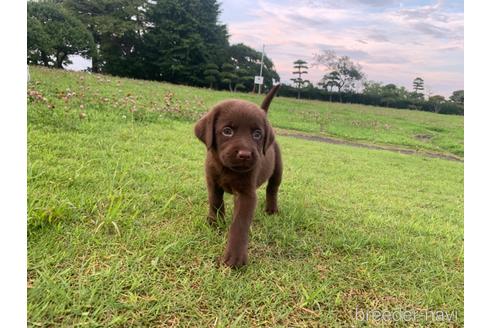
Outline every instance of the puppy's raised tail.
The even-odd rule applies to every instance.
[[[268,107],[269,109],[270,104],[278,90],[280,86],[280,84],[273,86],[263,101],[261,105],[261,108],[266,112],[268,112]]]

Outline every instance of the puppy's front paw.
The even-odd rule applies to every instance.
[[[241,251],[234,250],[234,251],[227,249],[222,259],[222,263],[227,266],[233,268],[238,268],[243,266],[247,264],[248,259],[247,250]]]
[[[207,221],[210,226],[217,226],[217,217],[215,216],[207,216]]]
[[[278,213],[279,210],[278,209],[277,205],[267,205],[265,209],[265,210],[267,214],[272,215]]]

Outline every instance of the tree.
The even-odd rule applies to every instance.
[[[220,73],[221,77],[221,81],[226,84],[227,84],[230,91],[233,92],[233,90],[232,85],[236,82],[238,77],[235,72],[236,70],[235,66],[231,64],[227,63],[226,63],[222,65],[222,72]]]
[[[353,62],[348,56],[338,56],[334,51],[328,50],[324,50],[323,53],[314,55],[314,66],[324,66],[325,68],[338,73],[336,86],[340,95],[340,101],[342,101],[341,92],[343,89],[345,92],[354,90],[356,86],[356,83],[362,81],[364,77],[361,66],[357,63]]]
[[[93,69],[115,75],[154,80],[165,80],[169,82],[204,86],[210,85],[210,81],[206,80],[204,73],[208,64],[214,64],[218,66],[227,61],[228,38],[226,26],[218,22],[219,6],[217,0],[191,0],[187,1],[171,0],[62,0],[64,6],[80,17],[91,31],[97,45],[97,50],[93,58]]]
[[[457,104],[464,105],[464,90],[457,90],[456,92],[455,90],[449,98],[450,101]]]
[[[239,68],[236,72],[237,76],[237,82],[234,87],[234,93],[238,90],[244,90],[248,87],[246,85],[250,82],[254,82],[254,77],[250,75],[248,71],[247,70],[243,68]]]
[[[328,93],[328,88],[330,88],[330,101],[331,103],[332,99],[333,88],[336,87],[339,89],[340,83],[340,76],[338,72],[337,71],[333,71],[328,74],[325,74],[322,78],[318,84],[320,86],[326,90]]]
[[[424,89],[424,80],[420,77],[418,77],[413,80],[413,88],[414,92],[418,94],[419,93],[423,93]]]
[[[439,95],[432,95],[434,96],[430,96],[428,100],[431,104],[435,113],[439,113],[442,105],[446,102],[445,98],[443,96]]]
[[[365,81],[363,84],[364,87],[362,93],[363,91],[363,94],[378,96],[381,96],[383,92],[383,86],[382,82],[369,81]]]
[[[163,80],[174,83],[223,88],[220,83],[225,79],[230,90],[242,90],[254,87],[253,78],[260,71],[261,53],[243,44],[229,46],[227,27],[219,22],[220,7],[218,0],[56,0],[65,8],[81,19],[93,36],[96,46],[92,55],[92,65],[93,71],[144,79]],[[264,56],[263,74],[267,89],[273,79],[280,80],[271,59]],[[233,70],[227,66],[219,72],[224,64],[234,65]]]
[[[215,64],[207,64],[205,68],[204,75],[205,81],[210,82],[209,86],[210,90],[212,88],[214,83],[218,82],[219,78],[220,78],[220,74],[218,66]]]
[[[414,91],[410,93],[410,97],[416,101],[424,101],[424,95],[423,93],[419,93],[419,92]]]
[[[242,72],[237,74],[242,76],[240,83],[244,86],[245,89],[254,91],[255,86],[254,81],[254,76],[259,74],[260,69],[262,53],[246,45],[240,43],[230,46],[228,53],[230,59]],[[278,74],[275,70],[272,60],[266,55],[264,57],[262,75],[264,78],[264,85],[266,90],[272,87],[272,79],[278,80],[280,79]]]
[[[291,74],[297,75],[297,77],[292,79],[298,90],[298,95],[297,99],[300,99],[300,92],[305,83],[309,82],[308,80],[304,80],[302,77],[303,74],[307,74],[308,72],[306,71],[307,67],[308,69],[307,62],[300,59],[299,59],[294,62],[294,66],[293,67],[295,71]]]
[[[28,63],[37,64],[42,64],[49,67],[49,61],[48,54],[52,53],[53,49],[51,40],[42,23],[35,17],[28,15],[27,22],[27,45],[28,53],[27,55]]]
[[[138,77],[135,75],[142,70],[138,63],[141,57],[137,52],[141,45],[143,36],[145,32],[146,18],[146,14],[148,10],[148,1],[142,0],[62,0],[63,5],[83,22],[91,33],[96,44],[96,48],[92,55],[92,71],[97,72],[104,72],[116,75]]]
[[[154,3],[149,1],[149,8],[147,14],[147,31],[144,35],[141,56],[145,63],[145,78],[170,81],[176,83],[198,85],[207,85],[203,74],[207,64],[213,63],[219,66],[227,61],[227,53],[228,43],[226,26],[218,23],[219,6],[216,0],[191,0],[187,1],[173,0],[159,0]]]
[[[389,107],[399,102],[399,101],[407,99],[408,95],[408,93],[404,87],[399,87],[394,84],[387,84],[382,87],[381,100],[384,105],[385,106]]]
[[[404,87],[393,84],[384,85],[380,82],[369,81],[364,83],[363,95],[367,96],[367,99],[365,103],[388,107],[398,108],[421,109],[424,101],[423,96],[424,95],[409,91]]]
[[[80,21],[58,4],[45,2],[28,2],[27,7],[27,15],[28,63],[63,68],[63,64],[70,63],[68,56],[77,54],[87,58],[92,54],[95,48],[94,41],[90,33]]]

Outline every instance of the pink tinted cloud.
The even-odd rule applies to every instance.
[[[326,50],[335,50],[338,54],[347,55],[361,64],[368,79],[403,85],[410,89],[412,80],[417,76],[422,76],[433,93],[440,93],[447,96],[454,90],[463,88],[463,14],[443,11],[441,3],[409,9],[384,10],[377,12],[368,12],[359,7],[344,8],[316,7],[302,3],[286,3],[281,5],[259,0],[258,7],[250,8],[248,12],[253,18],[249,20],[226,22],[229,29],[231,43],[244,43],[258,50],[264,43],[267,55],[272,59],[283,82],[288,82],[292,75],[292,62],[300,58],[312,63],[313,54]],[[315,84],[319,81],[325,72],[322,68],[311,67],[307,78]]]

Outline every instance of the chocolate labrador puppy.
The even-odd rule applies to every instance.
[[[234,195],[234,209],[233,220],[229,230],[228,242],[227,247],[222,258],[222,262],[229,267],[238,267],[247,264],[248,234],[256,206],[257,200],[256,189],[268,180],[266,191],[266,210],[268,214],[278,213],[277,195],[282,176],[282,165],[280,149],[274,138],[273,130],[267,119],[268,108],[279,87],[278,84],[268,93],[260,108],[253,103],[241,100],[226,100],[219,103],[195,124],[195,134],[207,147],[207,155],[205,165],[206,179],[208,191],[209,209],[208,219],[211,224],[215,223],[218,216],[223,218],[225,209],[223,199],[224,191]]]

